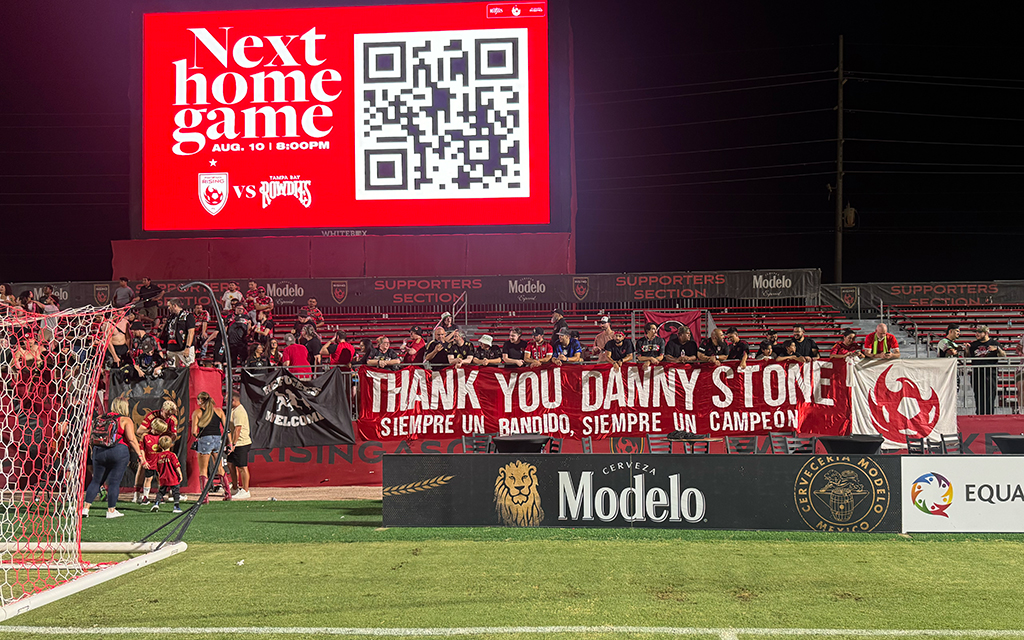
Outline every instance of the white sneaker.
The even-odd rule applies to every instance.
[[[251,498],[251,493],[243,489],[239,489],[234,495],[233,493],[232,499],[246,499]]]
[[[140,500],[140,495],[137,491],[133,494],[132,503],[134,504],[138,504]]]
[[[86,518],[89,517],[89,510],[88,508],[84,508],[82,511],[82,516]]]
[[[106,514],[106,518],[108,519],[121,517],[125,515],[121,512],[120,512],[115,509],[114,511],[108,511]]]
[[[172,512],[173,513],[178,514],[182,513],[182,509],[180,507],[176,506],[175,506]]]

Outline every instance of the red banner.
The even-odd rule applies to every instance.
[[[817,360],[806,364],[756,362],[739,371],[735,365],[668,365],[651,367],[598,365],[505,369],[482,367],[447,368],[432,371],[411,367],[394,372],[363,367],[360,371],[360,417],[357,430],[365,440],[413,440],[421,438],[453,438],[474,434],[541,434],[570,439],[631,436],[678,431],[716,435],[748,435],[787,431],[825,435],[844,435],[850,432],[850,392],[846,382],[846,361]]]
[[[701,320],[702,311],[670,312],[644,310],[645,322],[652,322],[658,325],[660,336],[667,341],[671,339],[673,334],[677,332],[682,325],[690,329],[692,340],[697,341],[698,345],[703,336]]]

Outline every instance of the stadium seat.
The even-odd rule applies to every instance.
[[[592,443],[592,439],[589,435],[585,437],[583,437],[581,442],[582,444],[584,454],[589,454],[593,453]]]
[[[790,436],[786,438],[786,449],[787,454],[814,454],[816,447],[816,439],[812,437],[800,436]]]
[[[648,450],[650,454],[667,454],[671,452],[671,442],[668,440],[667,435],[655,434],[650,434],[645,436]]]
[[[943,434],[941,437],[941,452],[944,454],[963,454],[963,446],[961,434],[959,432],[955,434]]]
[[[554,454],[560,453],[562,443],[562,439],[558,438],[551,438],[548,443],[546,452]]]
[[[774,433],[770,435],[770,439],[771,449],[773,454],[786,454],[790,453],[788,449],[788,438],[795,435],[795,432],[783,432],[779,433]]]
[[[488,435],[462,436],[463,453],[490,453],[495,450],[492,440],[492,435]]]
[[[909,455],[924,455],[927,451],[924,439],[920,438],[907,438],[907,451]]]
[[[756,452],[756,442],[757,440],[755,436],[729,436],[725,438],[727,453],[732,454],[752,454]]]
[[[682,441],[683,449],[683,454],[709,454],[709,447],[710,443],[706,441],[690,442]]]

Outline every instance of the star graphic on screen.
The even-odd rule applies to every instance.
[[[215,167],[217,163],[217,161],[216,159],[212,159],[209,161],[211,167]]]
[[[146,385],[143,389],[144,394],[148,395],[152,393],[153,389],[153,387],[149,385]]]

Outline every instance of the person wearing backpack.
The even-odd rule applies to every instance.
[[[101,486],[105,483],[107,487],[107,509],[106,518],[116,518],[125,515],[116,509],[122,479],[130,459],[129,446],[137,453],[143,467],[148,469],[148,464],[135,435],[135,425],[128,416],[130,411],[127,398],[117,397],[111,403],[111,412],[104,415],[94,417],[89,437],[92,448],[93,472],[92,479],[86,490],[82,513],[83,517],[88,517],[91,504],[98,494]]]

